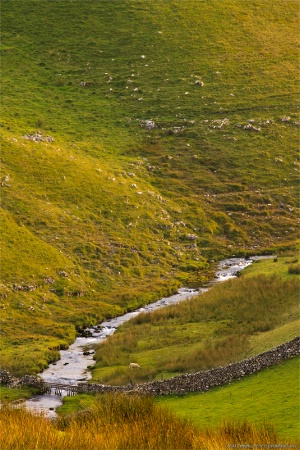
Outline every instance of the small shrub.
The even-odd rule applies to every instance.
[[[288,264],[293,264],[298,263],[298,259],[296,256],[295,258],[291,258],[286,260],[285,263]]]
[[[300,264],[298,263],[294,264],[293,264],[288,267],[288,273],[291,274],[300,274]]]

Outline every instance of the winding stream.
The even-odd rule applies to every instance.
[[[224,281],[237,276],[239,272],[249,265],[255,260],[273,257],[269,256],[262,257],[256,256],[248,259],[240,258],[232,258],[224,260],[220,262],[214,279],[205,288],[195,289],[180,288],[177,294],[159,300],[149,304],[137,310],[109,320],[105,321],[100,324],[86,329],[90,337],[77,337],[72,345],[66,350],[60,350],[61,359],[50,365],[43,373],[39,374],[45,381],[54,383],[76,385],[80,382],[84,382],[92,377],[88,367],[95,364],[93,357],[94,351],[85,352],[86,348],[91,345],[98,344],[114,333],[118,327],[132,318],[143,312],[150,312],[160,308],[181,302],[207,291],[215,283]],[[43,412],[49,417],[56,417],[55,409],[62,404],[62,397],[55,395],[45,394],[27,400],[25,404],[28,409],[38,412]]]

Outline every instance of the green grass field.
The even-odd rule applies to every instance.
[[[33,388],[31,387],[25,386],[21,388],[14,389],[1,384],[0,389],[0,400],[1,404],[5,404],[16,401],[17,400],[24,400],[30,398],[35,395],[39,393],[38,389]]]
[[[144,0],[105,1],[35,0],[2,0],[1,5],[1,101],[1,202],[2,208],[1,233],[1,360],[3,365],[16,374],[38,372],[57,356],[59,347],[65,347],[73,340],[77,330],[174,292],[180,285],[199,286],[213,274],[213,260],[229,255],[293,250],[297,239],[299,158],[297,154],[299,134],[298,99],[298,2],[254,0],[250,4],[229,0],[148,2]],[[39,133],[42,140],[35,142],[27,138]]]
[[[272,424],[280,437],[293,440],[300,438],[299,416],[299,356],[276,366],[272,367],[233,383],[204,393],[192,394],[180,397],[162,397],[158,399],[158,403],[167,407],[181,417],[189,419],[200,428],[219,426],[222,422],[227,420],[237,422],[245,420],[257,424],[265,423]]]

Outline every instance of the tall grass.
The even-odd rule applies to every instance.
[[[180,323],[188,323],[201,321],[224,320],[230,320],[230,330],[237,329],[241,327],[251,333],[275,325],[285,311],[295,304],[295,300],[297,295],[298,283],[297,279],[283,280],[278,276],[267,276],[262,274],[251,278],[242,277],[240,278],[229,280],[225,283],[215,285],[213,289],[196,298],[190,300],[167,308],[157,310],[149,314],[141,314],[132,320],[131,323],[139,325],[146,323],[164,323],[168,321],[176,320]]]
[[[300,264],[298,263],[297,263],[290,265],[288,268],[288,273],[291,274],[300,274]]]
[[[165,408],[155,405],[152,399],[120,395],[106,395],[100,397],[96,397],[89,408],[76,414],[67,416],[51,421],[41,416],[34,415],[22,409],[18,410],[7,408],[0,410],[1,428],[0,433],[2,450],[83,450],[154,449],[184,450],[193,449],[198,450],[202,448],[213,450],[224,448],[231,444],[275,444],[279,442],[273,429],[267,426],[259,428],[246,423],[224,423],[220,429],[200,431],[188,422],[177,418]]]
[[[250,338],[258,334],[270,331],[281,325],[297,319],[299,286],[296,278],[283,279],[279,276],[262,275],[236,278],[215,286],[208,292],[188,301],[152,312],[140,314],[122,327],[104,343],[99,345],[96,352],[96,366],[93,377],[103,382],[128,384],[129,378],[128,364],[132,360],[138,360],[143,369],[134,373],[134,382],[147,381],[151,379],[174,374],[207,369],[230,363],[246,357],[252,348]]]
[[[212,368],[212,367],[225,365],[242,357],[249,348],[248,336],[245,334],[240,335],[230,335],[219,341],[214,344],[208,338],[204,343],[203,348],[197,349],[187,353],[187,354],[175,359],[164,366],[164,369],[169,372],[189,372],[201,369],[202,370]]]

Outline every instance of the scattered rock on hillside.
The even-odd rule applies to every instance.
[[[33,134],[28,134],[23,136],[25,139],[36,142],[45,142],[43,141],[50,142],[54,142],[54,138],[53,137],[48,135],[45,137],[44,137],[42,132],[40,131]]]
[[[197,240],[198,238],[198,236],[194,234],[188,234],[187,237],[187,239],[192,240]]]
[[[1,181],[1,187],[9,187],[12,185],[8,184],[10,180],[10,179],[9,175],[5,175]]]
[[[209,128],[214,129],[222,129],[224,125],[225,126],[230,124],[230,121],[226,118],[222,119],[216,119],[212,121],[211,125],[209,125]]]
[[[243,128],[245,130],[247,130],[259,132],[261,131],[261,128],[260,127],[256,127],[249,123],[249,124],[244,125]]]
[[[46,284],[54,284],[55,281],[53,277],[49,276],[50,277],[46,277],[44,280]]]
[[[63,271],[58,271],[57,274],[62,277],[66,277],[66,279],[69,275],[67,272]]]
[[[32,292],[36,290],[37,286],[32,284],[24,284],[23,281],[21,285],[16,284],[13,284],[13,290],[16,291]]]
[[[149,130],[150,130],[156,127],[156,125],[154,121],[152,120],[142,120],[141,122],[140,120],[140,124],[143,128],[144,127]]]
[[[259,124],[262,125],[264,125],[265,126],[274,124],[274,120],[272,119],[267,119],[263,121]]]
[[[155,166],[148,165],[147,168],[147,170],[152,171],[156,170],[155,169]]]

